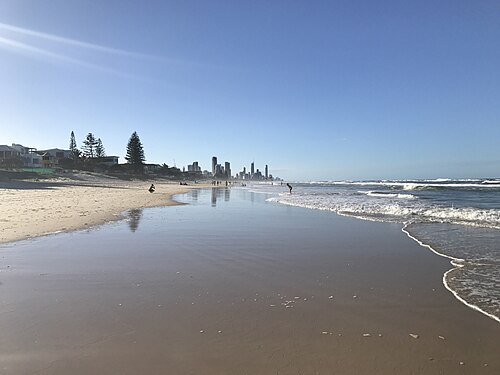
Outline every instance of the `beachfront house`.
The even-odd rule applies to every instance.
[[[42,156],[36,153],[36,148],[26,147],[20,144],[13,143],[12,146],[0,145],[0,164],[5,167],[12,168],[16,167],[17,168],[38,168],[43,166],[42,161]]]
[[[117,156],[104,156],[106,157],[93,158],[96,162],[98,164],[104,165],[110,167],[118,164],[119,157]]]
[[[0,145],[0,166],[2,167],[9,168],[20,167],[22,164],[19,151],[12,147],[7,145]]]
[[[148,174],[152,174],[156,173],[162,169],[162,166],[159,164],[149,164],[145,163],[144,165],[143,163],[144,168],[144,172]]]
[[[37,152],[42,158],[42,163],[43,167],[47,168],[51,168],[57,166],[61,160],[71,158],[71,151],[57,148],[52,149],[42,150],[38,150]]]
[[[19,157],[19,151],[10,146],[6,145],[0,145],[0,160],[7,160],[12,158]]]
[[[36,148],[26,147],[20,144],[13,143],[11,147],[18,151],[24,167],[29,168],[39,168],[43,166],[42,160],[42,156],[36,152]]]

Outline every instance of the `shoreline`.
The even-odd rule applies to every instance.
[[[460,263],[465,261],[465,259],[457,258],[443,254],[437,251],[431,246],[423,242],[409,233],[406,228],[413,223],[409,222],[400,223],[401,225],[401,231],[406,234],[407,237],[414,241],[420,246],[429,250],[436,255],[449,260],[450,267],[447,271],[443,273],[442,279],[442,283],[446,290],[450,293],[461,303],[472,310],[476,311],[493,320],[500,324],[500,317],[483,310],[478,306],[468,302],[449,286],[446,278],[449,273],[464,266]],[[392,222],[378,219],[335,211],[327,209],[320,209],[306,205],[298,205],[287,202],[278,201],[277,203],[287,206],[296,207],[312,210],[315,210],[329,212],[339,216],[353,218],[359,220],[377,223],[390,223]]]
[[[89,234],[85,232],[42,238],[5,247],[2,252],[0,322],[0,367],[8,374],[30,373],[50,366],[52,374],[116,373],[203,373],[209,375],[244,373],[329,373],[334,369],[340,373],[407,374],[422,373],[495,374],[500,368],[495,349],[499,336],[498,324],[462,304],[443,286],[442,275],[449,267],[448,260],[423,250],[422,246],[401,233],[401,227],[394,223],[372,222],[325,212],[269,204],[262,195],[238,189],[219,189],[214,199],[211,189],[198,189],[182,196],[181,205],[175,208],[151,207],[134,228],[123,222]]]
[[[14,180],[6,182],[0,182],[0,209],[2,213],[0,220],[0,245],[21,240],[65,232],[69,232],[94,227],[110,222],[122,220],[127,217],[123,214],[128,210],[141,208],[178,205],[182,204],[171,199],[176,194],[182,194],[194,188],[202,188],[209,184],[184,185],[174,182],[157,180],[143,181],[126,181],[103,177],[88,176],[91,178],[74,180],[66,179],[55,179],[40,181],[22,181]],[[155,183],[156,189],[155,193],[149,193],[148,188],[151,183]]]
[[[448,284],[446,278],[447,274],[459,268],[464,266],[459,263],[464,261],[464,259],[455,258],[441,253],[437,251],[431,246],[421,241],[413,236],[406,230],[408,223],[405,223],[402,228],[401,231],[406,234],[409,238],[413,240],[422,247],[426,248],[438,256],[448,259],[450,262],[451,268],[444,273],[442,279],[443,286],[460,302],[469,308],[482,314],[489,318],[494,320],[500,323],[500,318],[483,310],[479,307],[475,305],[468,302],[458,295],[458,293],[451,288]]]
[[[55,179],[40,181],[18,181],[0,182],[0,191],[8,194],[0,194],[0,207],[8,217],[12,218],[11,212],[15,209],[19,221],[0,219],[0,245],[40,237],[93,228],[108,223],[127,219],[126,212],[133,209],[180,205],[184,204],[173,199],[174,195],[183,194],[192,189],[207,189],[214,187],[208,183],[193,185],[180,185],[176,182],[152,180],[147,182],[136,180],[119,180],[102,176],[97,177],[89,175],[89,179],[70,180],[66,179]],[[401,231],[420,246],[430,250],[436,255],[450,260],[450,269],[443,273],[442,284],[459,302],[471,309],[499,323],[500,319],[477,306],[469,303],[459,296],[447,283],[446,275],[462,265],[455,263],[463,260],[439,253],[430,246],[413,237],[406,229],[408,223],[403,223]],[[96,210],[82,214],[74,214],[69,217],[58,218],[62,208],[70,208],[75,211],[81,212],[86,210],[86,206],[100,206]],[[37,205],[33,202],[44,190],[52,196],[56,194],[55,201],[49,206],[42,204]],[[374,222],[381,222],[352,215],[348,215],[336,212],[330,212],[336,215]],[[18,199],[21,194],[24,201],[18,201],[16,205],[8,204],[7,199]],[[154,183],[157,188],[155,193],[146,192],[150,183]],[[34,215],[33,210],[42,211],[45,220],[41,223],[40,215]],[[29,191],[33,194],[22,194],[23,191]],[[108,204],[118,200],[120,204]],[[22,225],[30,230],[22,230]],[[88,199],[81,199],[84,195]]]

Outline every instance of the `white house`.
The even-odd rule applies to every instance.
[[[60,160],[70,158],[71,154],[71,150],[58,149],[57,147],[52,149],[42,150],[38,150],[37,153],[41,155],[42,159],[42,165],[48,168],[57,166]]]
[[[25,147],[20,144],[16,144],[12,143],[12,148],[18,151],[19,155],[23,162],[24,167],[33,168],[43,167],[42,156],[36,153],[36,148]]]

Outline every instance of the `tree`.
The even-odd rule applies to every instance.
[[[88,133],[87,137],[86,138],[83,142],[83,147],[82,147],[84,155],[90,158],[92,158],[96,156],[96,151],[97,141],[92,133]]]
[[[77,147],[77,145],[74,133],[72,130],[70,137],[70,142],[69,146],[70,154],[70,158],[74,160],[78,159],[80,152]]]
[[[125,158],[127,161],[133,168],[137,172],[143,172],[143,166],[145,159],[143,147],[139,137],[135,131],[134,131],[129,140],[127,146],[127,152]]]
[[[96,142],[95,153],[96,153],[96,157],[100,158],[106,156],[104,147],[100,138],[98,138]]]

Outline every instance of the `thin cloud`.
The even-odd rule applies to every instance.
[[[8,49],[15,52],[27,54],[34,56],[45,58],[46,60],[76,65],[113,74],[130,78],[135,78],[135,77],[122,72],[107,68],[59,54],[43,49],[24,43],[13,40],[8,38],[0,37],[0,48]]]
[[[64,44],[111,54],[119,55],[137,58],[156,59],[162,59],[155,56],[123,50],[77,40],[63,37],[52,34],[45,33],[29,29],[6,24],[0,22],[0,29],[6,30],[17,33],[47,40]]]
[[[147,54],[129,51],[125,50],[101,45],[82,41],[51,34],[7,24],[0,22],[0,30],[4,30],[53,42],[66,45],[108,54],[121,56],[138,59],[142,59],[160,62],[184,65],[206,67],[214,67],[205,64],[176,59],[168,58]]]

